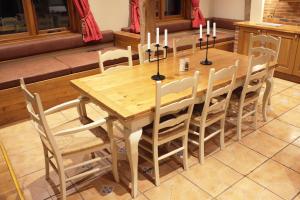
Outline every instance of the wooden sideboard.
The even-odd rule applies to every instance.
[[[276,70],[275,76],[297,82],[300,82],[300,26],[283,25],[277,27],[251,22],[237,22],[235,24],[239,32],[238,35],[237,51],[238,53],[247,55],[249,46],[250,33],[259,34],[264,34],[282,38],[282,42],[278,62],[279,66]]]

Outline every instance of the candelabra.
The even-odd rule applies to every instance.
[[[156,61],[157,63],[157,74],[154,75],[150,78],[153,80],[159,81],[160,80],[164,80],[165,78],[165,76],[160,74],[160,60],[161,60],[159,56],[159,49],[160,45],[158,44],[155,45],[156,49],[156,52],[154,50],[154,55],[156,54],[156,60],[152,60],[151,59],[151,51],[152,53],[151,49],[149,49],[146,51],[148,54],[149,63],[150,62],[154,62]],[[167,46],[162,47],[165,49],[166,53],[166,57],[161,58],[163,59],[166,59],[167,58],[168,50],[169,47]]]
[[[200,63],[203,65],[211,65],[213,64],[212,61],[209,61],[208,58],[209,40],[210,34],[207,34],[206,37],[206,56],[205,60],[201,61]],[[213,36],[213,47],[215,47],[216,36]],[[202,49],[202,38],[198,39],[200,40],[200,49]]]

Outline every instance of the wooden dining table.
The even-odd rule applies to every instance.
[[[157,62],[152,62],[133,66],[132,69],[127,69],[115,71],[108,73],[104,73],[78,79],[71,81],[72,86],[83,96],[89,99],[107,112],[109,116],[108,121],[116,119],[123,125],[124,129],[123,133],[131,172],[131,191],[132,197],[136,197],[138,193],[138,144],[142,134],[142,128],[148,124],[152,123],[154,115],[155,99],[155,82],[151,78],[157,71]],[[249,62],[247,56],[212,48],[209,51],[208,55],[213,64],[209,66],[199,64],[205,57],[205,51],[199,50],[193,53],[192,51],[184,51],[181,55],[174,57],[172,56],[160,61],[160,73],[166,76],[166,79],[161,82],[164,84],[173,81],[192,76],[196,70],[200,72],[200,77],[198,86],[197,101],[204,102],[204,95],[207,89],[209,70],[214,67],[217,70],[233,65],[239,59],[239,65],[237,75],[236,87],[242,86],[245,79]],[[179,58],[190,58],[190,63],[189,70],[184,72],[179,71]],[[167,104],[181,99],[185,97],[186,93],[180,93],[166,98],[163,103]],[[270,95],[270,85],[267,85],[263,103],[264,109],[266,109],[268,96]],[[219,87],[230,81],[224,79],[216,83],[215,87]],[[112,123],[108,123],[108,131],[113,132]]]

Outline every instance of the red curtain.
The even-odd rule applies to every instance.
[[[86,42],[101,40],[103,37],[91,12],[88,0],[73,0],[73,2],[76,8],[79,13],[82,23],[82,27],[83,41]]]
[[[204,25],[206,24],[205,19],[199,7],[200,1],[201,0],[192,0],[193,17],[192,26],[194,28],[199,28],[199,27],[201,24]]]
[[[140,17],[139,4],[139,0],[131,0],[130,3],[131,14],[131,18],[130,31],[134,33],[140,33]]]

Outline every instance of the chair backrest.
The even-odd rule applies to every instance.
[[[239,64],[239,60],[237,60],[234,65],[230,66],[231,67],[224,68],[216,72],[214,68],[210,69],[208,81],[208,85],[206,94],[205,98],[205,102],[203,108],[201,116],[201,122],[203,125],[206,121],[209,114],[219,113],[220,112],[224,112],[226,113],[230,100],[232,92],[233,91],[236,80],[237,73],[237,69]],[[221,82],[226,80],[230,80],[230,81],[226,83],[221,87],[215,88],[214,85]]]
[[[58,148],[54,137],[50,130],[50,129],[46,120],[44,111],[39,94],[36,93],[32,94],[27,88],[23,79],[20,79],[20,83],[21,89],[24,95],[26,104],[26,108],[33,122],[33,124],[39,134],[40,137],[43,144],[56,158],[61,155]]]
[[[153,128],[153,138],[154,142],[157,141],[159,134],[165,134],[178,129],[188,132],[189,125],[191,116],[195,101],[196,96],[199,77],[199,73],[200,72],[196,71],[193,77],[184,78],[184,79],[171,82],[163,86],[160,80],[156,82],[156,101],[154,121]],[[164,106],[164,99],[170,95],[178,94],[178,93],[187,91],[188,95],[186,98],[180,100]],[[175,116],[169,119],[168,120],[168,116]]]
[[[196,48],[196,37],[194,36],[190,37],[180,38],[174,38],[173,41],[173,55],[176,56],[178,51],[177,47],[187,46],[191,46],[192,48],[193,53],[195,52]]]
[[[270,58],[269,50],[265,48],[265,53],[259,56],[255,57],[252,55],[249,59],[249,64],[246,77],[241,96],[241,99],[243,102],[247,94],[252,93],[259,94],[263,85],[264,82],[268,75],[269,66]]]
[[[149,62],[149,57],[147,56],[149,56],[147,52],[148,48],[147,44],[143,45],[141,44],[138,45],[139,60],[140,64],[142,64],[146,62]],[[153,42],[150,46],[151,54],[151,58],[150,56],[151,61],[155,61],[157,59],[155,53],[157,50],[156,44],[154,43]],[[159,46],[159,53],[162,52],[163,54],[163,58],[166,58],[166,49],[161,46],[160,48]]]
[[[100,51],[98,52],[99,56],[99,63],[100,71],[102,74],[105,70],[104,66],[104,62],[107,61],[114,60],[122,58],[128,58],[128,66],[131,67],[133,66],[132,57],[131,45],[130,47],[129,45],[127,50],[121,49],[114,50],[110,51],[108,51],[102,54],[102,52]]]
[[[260,52],[259,48],[257,52],[257,48],[262,47],[267,48],[271,51],[269,51],[271,58],[270,62],[271,61],[277,62],[280,50],[281,44],[281,37],[278,37],[278,38],[268,35],[254,35],[252,32],[250,35],[249,52],[249,56],[253,55],[258,56]]]

